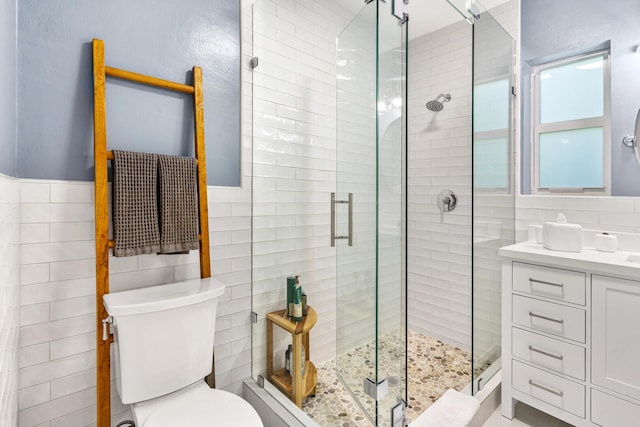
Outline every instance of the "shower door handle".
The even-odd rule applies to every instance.
[[[335,240],[342,239],[348,239],[348,246],[353,246],[353,193],[348,193],[348,200],[336,200],[336,194],[331,192],[331,247],[335,247]],[[340,236],[336,236],[336,204],[348,204],[348,233],[345,237],[344,235]]]

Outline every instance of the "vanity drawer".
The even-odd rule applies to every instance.
[[[517,291],[523,292],[577,304],[585,305],[586,299],[586,276],[584,272],[578,272],[555,268],[545,267],[515,262],[513,264],[513,289]]]
[[[584,343],[585,341],[585,311],[581,309],[565,306],[522,296],[517,295],[513,295],[512,306],[512,317],[515,324]]]
[[[573,377],[581,380],[585,380],[585,349],[581,347],[564,342],[517,328],[512,328],[512,352],[514,356],[538,366],[544,367]]]
[[[584,386],[517,361],[512,361],[512,384],[515,389],[532,397],[540,401],[559,408],[580,417],[585,418],[585,388]]]

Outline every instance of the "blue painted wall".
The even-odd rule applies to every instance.
[[[72,180],[93,180],[93,101],[91,39],[104,39],[107,65],[184,83],[191,83],[191,69],[195,64],[203,67],[205,123],[208,184],[213,185],[236,186],[240,185],[240,60],[239,1],[223,0],[111,0],[107,1],[89,0],[19,0],[18,5],[18,173],[20,177]],[[107,89],[107,143],[109,148],[180,155],[193,155],[193,110],[191,97],[108,78]]]
[[[16,152],[16,40],[16,0],[0,0],[0,63],[2,67],[0,71],[0,173],[15,177],[17,175]]]
[[[640,0],[610,0],[604,5],[602,0],[577,0],[573,1],[543,0],[522,0],[521,5],[521,64],[522,142],[522,190],[526,195],[531,189],[530,175],[531,155],[529,147],[530,131],[530,63],[537,59],[597,46],[610,40],[611,54],[611,123],[612,127],[611,144],[612,195],[627,196],[640,196],[640,169],[634,157],[633,151],[620,144],[623,136],[634,132],[636,115],[640,106],[640,58],[633,53],[640,42]]]

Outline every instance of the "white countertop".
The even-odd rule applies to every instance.
[[[577,269],[589,272],[640,280],[640,252],[619,251],[612,253],[598,251],[590,247],[585,247],[582,252],[577,253],[571,252],[554,251],[546,249],[541,245],[531,241],[527,241],[500,248],[498,253],[501,257],[524,262],[546,264],[562,268]],[[629,257],[635,257],[635,262],[629,261]]]

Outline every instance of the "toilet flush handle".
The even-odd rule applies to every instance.
[[[103,333],[102,337],[103,341],[107,341],[109,338],[109,330],[108,332],[109,325],[113,323],[113,319],[111,316],[107,316],[107,318],[103,319],[102,322],[103,329]]]

